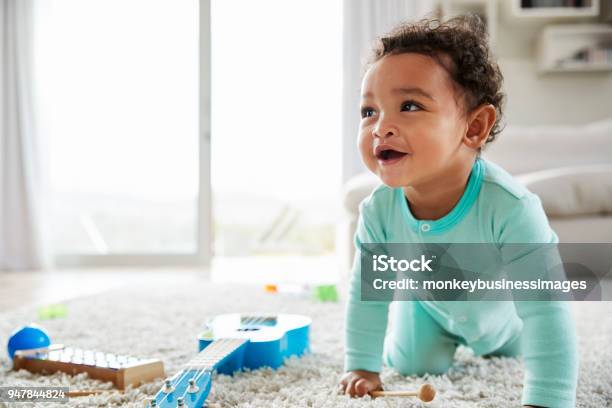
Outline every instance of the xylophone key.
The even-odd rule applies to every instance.
[[[60,350],[55,350],[57,351],[52,351],[48,353],[47,359],[53,361],[60,361],[61,357],[61,353],[62,354]]]

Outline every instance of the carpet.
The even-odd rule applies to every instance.
[[[204,280],[161,287],[144,283],[137,288],[118,289],[107,293],[67,301],[68,317],[40,322],[51,336],[53,342],[122,354],[159,358],[164,361],[167,375],[174,373],[197,352],[196,336],[206,318],[217,314],[236,312],[278,312],[306,314],[313,317],[310,354],[300,359],[292,358],[279,370],[262,369],[230,376],[216,375],[209,401],[223,407],[516,407],[520,406],[522,383],[522,363],[519,359],[474,357],[469,348],[461,347],[457,350],[455,364],[444,376],[404,377],[389,369],[383,371],[382,376],[386,389],[417,389],[424,381],[433,384],[438,392],[435,400],[427,404],[407,398],[352,399],[336,393],[337,384],[343,370],[343,303],[320,303],[296,296],[267,294],[259,286],[212,284]],[[581,362],[577,400],[579,407],[599,407],[612,406],[612,302],[584,302],[574,304]],[[44,376],[12,371],[5,347],[8,335],[15,327],[36,320],[36,308],[30,307],[0,313],[0,381],[0,385],[68,386],[73,390],[110,388],[110,384],[88,379],[85,375],[70,376],[63,374]],[[161,385],[161,380],[120,393],[112,390],[104,394],[70,399],[69,403],[60,404],[44,403],[44,407],[133,406],[142,407],[142,399],[155,394]],[[29,406],[21,402],[18,407]]]

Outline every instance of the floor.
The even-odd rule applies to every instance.
[[[130,286],[136,286],[145,278],[148,284],[156,283],[161,286],[181,280],[187,283],[210,279],[214,282],[224,283],[233,282],[263,284],[272,283],[276,284],[289,283],[296,285],[319,283],[317,284],[337,283],[340,275],[335,257],[310,257],[306,258],[288,257],[260,257],[256,259],[246,258],[216,259],[210,269],[181,267],[173,268],[99,268],[52,270],[41,272],[18,272],[0,273],[0,312],[10,310],[19,307],[47,305]]]

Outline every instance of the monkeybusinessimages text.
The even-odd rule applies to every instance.
[[[566,293],[575,290],[586,290],[587,282],[583,280],[548,280],[544,279],[524,280],[514,280],[505,278],[494,280],[480,279],[480,278],[468,280],[460,279],[434,279],[430,280],[409,278],[391,279],[376,278],[371,282],[375,290],[455,290],[472,292],[487,290],[540,290],[559,291]],[[382,255],[372,255],[372,272],[434,272],[434,257],[428,259],[425,255],[412,259],[397,259],[392,256]]]

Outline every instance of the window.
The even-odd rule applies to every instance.
[[[44,143],[48,230],[54,253],[108,256],[115,254],[187,254],[202,249],[198,200],[211,200],[213,208],[214,254],[225,256],[250,255],[327,255],[334,250],[334,227],[340,194],[341,96],[341,0],[288,1],[211,0],[211,68],[211,95],[211,121],[212,159],[199,161],[198,130],[199,52],[209,52],[198,41],[199,0],[47,0],[38,2],[35,23],[35,84],[40,135]],[[212,197],[198,191],[211,183]],[[202,169],[211,164],[211,181]]]
[[[341,36],[341,0],[288,1],[212,0],[211,17],[212,41],[212,168],[214,243],[214,254],[226,256],[274,255],[326,255],[334,250],[334,231],[341,180],[341,67],[342,59]]]
[[[37,2],[35,18],[35,84],[40,134],[46,159],[44,166],[49,241],[55,254],[175,254],[192,253],[197,250],[198,206],[198,0],[46,0]]]

